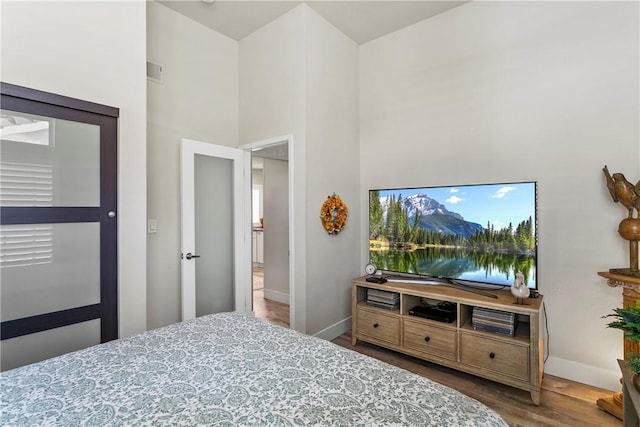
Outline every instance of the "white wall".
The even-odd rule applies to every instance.
[[[609,288],[597,272],[614,267],[628,267],[628,245],[615,232],[625,210],[613,204],[605,186],[602,168],[607,163],[612,172],[624,172],[634,183],[640,177],[639,92],[639,39],[638,4],[634,2],[472,2],[360,47],[360,163],[362,210],[367,210],[366,192],[370,188],[382,188],[536,180],[539,185],[539,244],[538,283],[547,307],[550,357],[544,369],[547,373],[612,389],[619,389],[617,359],[622,357],[622,333],[607,328],[602,317],[621,304],[621,290]],[[367,244],[362,241],[362,263],[367,259]],[[366,236],[367,223],[363,221],[361,233]]]
[[[289,196],[288,163],[287,161],[264,158],[263,176],[264,180],[263,211],[264,225],[263,234],[264,284],[264,297],[273,300],[289,304],[290,300],[289,283],[289,220],[288,215],[289,209],[288,200]]]
[[[240,41],[239,64],[239,92],[240,96],[239,105],[240,118],[239,137],[240,143],[245,144],[278,136],[294,133],[296,147],[304,145],[305,101],[305,46],[303,8],[295,8]]]
[[[294,329],[312,334],[319,333],[326,337],[341,333],[347,328],[350,315],[350,280],[359,273],[359,229],[360,219],[358,186],[357,45],[325,21],[306,5],[301,5],[240,41],[240,139],[243,144],[286,134],[293,135],[293,196],[294,247],[292,254],[294,278],[290,287],[293,294]],[[328,236],[322,227],[319,218],[320,207],[328,195],[338,193],[351,209],[347,227],[339,236]],[[265,217],[265,230],[269,224]]]
[[[293,201],[291,221],[294,229],[294,242],[290,259],[293,265],[293,282],[291,286],[293,314],[292,328],[302,332],[306,332],[306,308],[305,304],[306,278],[306,214],[305,207],[306,181],[305,168],[306,164],[305,149],[305,48],[303,8],[298,7],[284,15],[240,41],[239,64],[239,91],[240,143],[245,144],[285,135],[292,135],[290,142],[294,156],[288,160],[292,162],[294,187],[289,189],[292,193]]]
[[[308,7],[306,18],[306,30],[307,44],[306,67],[307,84],[306,98],[307,184],[307,210],[310,220],[307,226],[307,331],[331,339],[350,328],[351,302],[351,279],[361,274],[362,266],[359,255],[361,215],[359,193],[358,90],[358,45]],[[330,194],[338,194],[350,209],[345,229],[337,235],[328,235],[322,226],[319,217],[320,208]]]
[[[147,2],[147,59],[163,66],[162,83],[148,81],[148,143],[147,147],[148,169],[148,218],[157,219],[157,233],[148,235],[147,247],[148,301],[148,325],[150,329],[177,322],[180,318],[180,195],[179,144],[182,137],[228,146],[238,146],[238,43],[191,20],[156,2]]]
[[[259,169],[255,168],[253,169],[252,170],[252,185],[258,185],[260,186],[264,185],[264,173],[263,168]],[[263,159],[260,159],[262,163],[263,163]]]
[[[120,108],[118,127],[118,249],[119,327],[120,337],[146,330],[146,269],[144,263],[146,256],[145,214],[146,210],[146,116],[145,47],[146,31],[144,2],[1,2],[1,79],[5,82]]]

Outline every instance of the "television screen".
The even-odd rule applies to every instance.
[[[473,282],[510,287],[518,270],[522,272],[529,288],[537,289],[536,273],[537,255],[536,182],[512,183],[369,190],[369,223],[370,259],[379,270],[418,276],[436,277],[454,282]]]

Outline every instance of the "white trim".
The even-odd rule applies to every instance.
[[[330,341],[351,330],[352,326],[352,318],[351,316],[338,322],[314,334],[313,336],[324,339]]]
[[[621,391],[620,378],[621,374],[619,370],[609,370],[594,366],[580,363],[569,360],[556,357],[550,356],[545,364],[544,369],[545,373],[578,382],[613,391]]]
[[[257,150],[279,145],[292,141],[292,134],[274,137],[263,140],[256,141],[249,143],[240,145],[238,148],[244,150],[255,151]],[[289,161],[291,158],[291,149],[289,146]]]
[[[242,193],[242,202],[244,210],[243,215],[245,219],[237,224],[236,232],[243,236],[243,245],[241,253],[241,264],[236,266],[241,273],[241,283],[245,283],[245,286],[240,286],[243,291],[242,300],[244,309],[241,312],[248,313],[253,313],[252,300],[253,296],[252,271],[252,224],[251,199],[252,195],[251,191],[244,191],[245,187],[251,189],[251,175],[252,171],[251,166],[251,155],[246,152],[242,151],[243,171],[242,182],[238,191]],[[238,296],[236,296],[236,307],[238,307]],[[236,290],[240,287],[236,285]]]
[[[271,290],[264,288],[264,298],[282,303],[289,304],[290,297],[289,294],[282,292]]]
[[[249,152],[286,143],[288,148],[288,205],[289,255],[289,291],[288,300],[280,301],[289,304],[290,318],[290,328],[295,329],[296,322],[294,306],[296,288],[295,275],[295,260],[294,229],[295,231],[294,200],[294,153],[293,134],[278,136],[241,145],[238,148]],[[248,197],[251,198],[251,182],[249,182],[248,189]],[[267,297],[267,291],[265,288],[265,297]]]

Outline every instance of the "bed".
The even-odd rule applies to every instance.
[[[0,375],[0,394],[2,402],[0,426],[191,426],[196,425],[219,426],[255,425],[273,426],[322,425],[507,426],[500,416],[479,402],[449,388],[404,370],[317,338],[307,336],[239,313],[222,313],[203,317],[99,345],[5,372]]]

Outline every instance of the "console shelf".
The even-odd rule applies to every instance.
[[[540,402],[540,391],[543,373],[543,348],[541,314],[543,307],[543,297],[526,299],[524,304],[517,304],[516,300],[508,290],[491,291],[498,298],[491,298],[444,286],[436,286],[398,282],[381,284],[367,282],[363,276],[352,281],[352,344],[356,345],[358,341],[364,341],[518,388],[529,391],[533,402],[538,406]],[[517,325],[514,337],[473,329],[472,324],[472,315],[474,307],[497,310],[516,314]],[[446,302],[454,305],[456,309],[455,321],[449,323],[410,315],[408,311],[424,302],[433,305]],[[370,288],[400,294],[400,309],[390,310],[367,305],[367,292]]]

